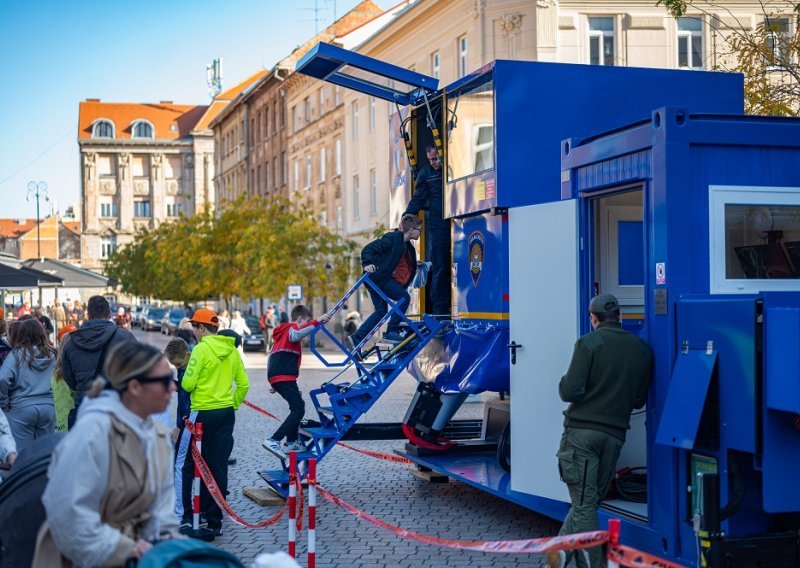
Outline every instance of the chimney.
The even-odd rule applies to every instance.
[[[174,104],[172,100],[162,100],[161,99],[160,104]]]
[[[100,102],[101,99],[99,98],[88,98],[87,97],[86,102]]]

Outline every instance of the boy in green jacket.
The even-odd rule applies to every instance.
[[[203,308],[196,310],[190,321],[198,343],[193,349],[180,387],[191,395],[191,422],[203,424],[202,443],[202,454],[223,495],[228,495],[228,462],[233,446],[233,432],[235,421],[235,412],[243,401],[249,388],[249,382],[244,365],[232,337],[217,335],[219,320],[217,314],[210,310]],[[182,469],[183,516],[180,527],[183,532],[191,529],[191,487],[194,474],[194,462],[189,451]],[[215,536],[222,535],[222,512],[203,486],[201,490],[201,510]],[[186,429],[182,436],[191,436]]]

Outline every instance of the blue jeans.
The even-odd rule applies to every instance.
[[[371,286],[367,285],[375,310],[356,331],[352,336],[354,343],[359,343],[378,323],[388,311],[388,306],[386,302]],[[404,314],[409,306],[410,296],[405,288],[391,278],[379,286],[382,292],[389,298],[393,300],[399,300],[398,310]],[[397,331],[401,320],[400,314],[394,311],[387,325],[387,332]]]

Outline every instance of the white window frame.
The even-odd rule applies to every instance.
[[[96,135],[97,129],[101,124],[106,123],[111,126],[111,138],[116,138],[116,130],[115,123],[109,119],[105,118],[99,118],[94,121],[92,128],[92,138],[102,138]],[[108,137],[102,137],[104,139]]]
[[[98,214],[100,218],[105,218],[105,219],[118,217],[116,204],[112,196],[101,196],[99,200],[99,210]],[[108,214],[104,214],[107,212]]]
[[[310,155],[306,155],[305,160],[305,170],[306,168],[305,177],[305,184],[304,189],[308,190],[311,186],[312,182],[312,159]]]
[[[294,169],[293,188],[295,191],[299,190],[299,161],[295,160],[294,163]]]
[[[616,44],[616,36],[617,24],[615,16],[601,15],[593,15],[587,17],[588,42],[587,43],[587,62],[591,64],[591,49],[591,40],[595,37],[599,39],[599,62],[594,65],[605,65],[604,60],[604,48],[606,41],[610,41],[612,45],[613,56],[612,61],[612,66],[616,64],[617,55]],[[604,30],[591,30],[591,18],[606,18],[611,19],[614,28],[610,31]]]
[[[369,131],[374,133],[376,126],[376,97],[370,95],[369,100]]]
[[[321,183],[325,181],[326,177],[326,147],[322,147],[320,150],[319,181]]]
[[[135,199],[133,202],[133,216],[136,218],[148,218],[152,217],[152,201],[149,199]],[[146,204],[147,214],[140,214],[144,212],[136,210],[143,208],[143,204]]]
[[[323,227],[327,227],[327,210],[323,209],[320,214],[320,223]]]
[[[342,142],[340,138],[335,140],[335,155],[334,172],[334,176],[340,176],[342,171]]]
[[[353,176],[353,216],[354,220],[358,220],[360,216],[360,207],[359,184],[359,177],[357,174]]]
[[[676,32],[677,36],[676,49],[676,61],[678,68],[687,69],[700,70],[704,69],[705,47],[704,20],[699,16],[684,16],[676,20]],[[701,30],[680,30],[680,21],[683,19],[689,19],[701,22]],[[692,44],[695,37],[700,37],[700,51],[701,61],[695,63],[692,59]],[[687,41],[687,53],[689,62],[689,66],[680,66],[680,45],[681,41]]]
[[[758,186],[724,186],[710,185],[709,190],[709,288],[711,294],[742,294],[772,291],[800,291],[800,279],[726,279],[725,220],[725,205],[785,205],[800,206],[800,187]]]
[[[431,54],[431,73],[432,77],[438,79],[440,75],[440,54],[438,51]]]
[[[101,237],[100,242],[100,258],[105,259],[109,258],[116,250],[117,246],[116,239],[116,235],[113,235],[109,237]]]
[[[790,39],[792,31],[792,20],[790,16],[786,15],[775,15],[764,19],[763,23],[765,27],[768,26],[770,21],[777,21],[779,20],[786,21],[787,25],[787,32],[767,32],[771,36],[772,44],[772,50],[776,60],[789,59],[791,58],[791,54],[779,54],[780,45],[785,45],[785,41]],[[767,70],[771,71],[784,69],[782,65],[768,65]]]
[[[468,71],[468,40],[466,35],[457,38],[458,67],[459,69],[459,78],[467,75]]]
[[[131,128],[131,137],[137,139],[155,139],[155,127],[153,123],[148,120],[142,119],[137,119],[132,123]],[[151,136],[139,136],[135,135],[136,129],[140,125],[144,125],[150,127]]]
[[[371,216],[377,216],[377,173],[375,167],[370,170],[370,212]]]

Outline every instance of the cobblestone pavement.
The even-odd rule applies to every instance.
[[[431,484],[412,476],[405,465],[378,460],[341,448],[334,448],[319,465],[318,478],[322,486],[365,511],[391,524],[433,536],[457,540],[495,540],[533,538],[556,535],[559,525],[550,519],[453,480],[446,484]],[[441,566],[465,567],[506,566],[543,566],[544,556],[539,554],[489,554],[446,549],[400,539],[318,498],[317,565],[323,567],[369,566],[382,567]],[[281,467],[278,460],[261,448],[261,442],[275,430],[277,423],[243,405],[237,413],[233,456],[238,462],[229,469],[229,503],[236,513],[250,522],[263,521],[276,511],[276,507],[260,507],[241,493],[244,487],[262,487],[266,485],[256,471]],[[287,522],[285,517],[276,526],[256,530],[240,527],[226,518],[223,536],[214,541],[218,546],[235,554],[248,566],[258,553],[286,550]],[[400,376],[370,411],[362,418],[363,422],[401,422],[415,388],[415,382],[408,374]],[[266,357],[264,353],[245,353],[245,362],[251,382],[247,400],[281,417],[287,413],[285,402],[277,395],[270,395],[265,377]],[[299,385],[304,394],[330,378],[334,372],[325,368],[312,354],[305,352]],[[401,441],[358,441],[355,446],[386,452],[402,447]],[[473,418],[482,416],[482,404],[463,405],[456,418]],[[136,331],[138,338],[162,347],[168,341],[164,335]],[[305,529],[298,539],[298,560],[305,566],[306,534]],[[308,418],[313,407],[306,395]]]

